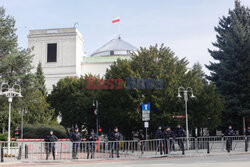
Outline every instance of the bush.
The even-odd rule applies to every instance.
[[[8,132],[4,132],[6,133],[0,134],[0,141],[7,141],[8,136]]]
[[[40,124],[32,125],[34,124],[29,124],[24,126],[24,138],[29,139],[42,139],[46,136],[49,135],[50,130],[53,130],[55,135],[59,138],[68,138],[66,131],[63,126],[59,125],[48,125]]]

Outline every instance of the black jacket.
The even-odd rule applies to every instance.
[[[72,133],[71,133],[70,137],[70,141],[73,142],[80,142],[82,140],[82,136],[80,132],[76,132],[78,133],[74,132]]]
[[[86,138],[87,141],[94,141],[98,140],[98,138],[96,134],[88,134]]]
[[[245,135],[250,137],[250,130],[248,129],[246,129],[245,134]]]
[[[235,134],[233,130],[234,129],[228,129],[226,130],[224,135],[227,136],[234,136]]]
[[[58,138],[53,134],[54,135],[49,135],[44,138],[44,141],[47,142],[53,142],[58,141]]]
[[[157,129],[156,132],[156,139],[163,139],[163,132],[159,129]]]
[[[174,138],[175,136],[173,131],[172,130],[166,131],[166,129],[163,133],[164,140],[165,139]]]
[[[119,141],[121,137],[121,134],[118,132],[113,131],[110,135],[109,139],[111,140],[109,141]]]
[[[182,128],[177,128],[175,132],[175,136],[178,137],[184,137],[185,136],[185,132],[183,128],[181,127]]]

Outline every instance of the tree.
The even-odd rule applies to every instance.
[[[235,1],[235,7],[233,10],[229,10],[229,15],[221,18],[217,27],[215,27],[217,41],[213,45],[218,49],[214,50],[209,50],[210,55],[218,62],[214,63],[210,62],[210,65],[205,66],[211,71],[211,75],[207,77],[210,81],[216,84],[217,91],[222,95],[225,100],[225,106],[223,110],[223,122],[225,127],[229,124],[233,124],[236,128],[240,129],[240,123],[243,117],[243,123],[246,117],[249,124],[250,105],[249,101],[250,97],[250,53],[250,12],[249,8],[242,6],[239,1]]]
[[[35,76],[36,74],[36,83],[37,83],[36,87],[39,88],[39,89],[42,93],[43,96],[47,96],[47,91],[45,83],[45,78],[42,68],[41,62],[40,61],[37,67],[37,70]]]
[[[0,56],[0,83],[5,82],[12,86],[15,83],[21,85],[23,98],[13,98],[12,107],[12,117],[11,124],[13,129],[19,126],[21,118],[19,112],[25,108],[27,113],[24,118],[25,123],[43,123],[48,121],[51,119],[52,111],[48,110],[49,105],[46,101],[46,97],[39,91],[40,87],[37,87],[36,83],[36,79],[35,74],[31,73],[31,69],[33,68],[31,64],[33,56],[30,53],[30,49],[19,48],[17,43],[17,39],[15,26],[15,22],[14,18],[5,14],[5,9],[1,7],[0,10],[0,35]],[[0,104],[1,125],[3,129],[7,127],[6,126],[8,121],[8,99],[4,96],[0,96]]]
[[[15,22],[14,18],[10,16],[5,14],[5,9],[2,7],[0,7],[0,24],[1,22],[0,31],[0,60],[7,55],[9,55],[10,52],[16,49],[17,45],[17,37],[16,33]]]
[[[77,124],[80,129],[83,127],[88,129],[96,127],[95,126],[95,117],[94,113],[92,109],[93,101],[93,99],[98,99],[98,95],[96,92],[99,90],[90,90],[86,89],[87,85],[86,77],[88,77],[87,75],[85,76],[80,78],[74,77],[67,77],[63,79],[59,80],[56,86],[53,86],[53,90],[49,96],[48,95],[48,100],[50,104],[55,110],[55,116],[60,116],[62,120],[61,121],[61,125],[63,125],[67,130],[76,124]]]
[[[138,53],[133,55],[130,61],[124,60],[119,60],[106,72],[106,80],[110,78],[120,78],[125,79],[124,88],[128,84],[126,80],[127,77],[135,77],[141,79],[149,78],[163,79],[163,89],[137,89],[105,90],[103,91],[104,95],[102,101],[103,106],[101,109],[101,122],[106,130],[115,125],[120,126],[126,136],[130,136],[131,131],[140,129],[144,129],[142,120],[141,119],[141,108],[142,102],[151,102],[151,109],[150,130],[153,131],[160,125],[164,126],[168,125],[175,127],[178,122],[184,125],[185,120],[177,120],[172,118],[173,115],[184,115],[184,104],[182,99],[177,99],[177,91],[180,86],[188,87],[188,86],[192,87],[197,98],[189,102],[190,128],[193,129],[196,127],[207,127],[211,130],[217,127],[220,123],[220,114],[222,109],[223,103],[220,97],[215,91],[214,85],[205,85],[202,69],[197,64],[192,71],[187,69],[188,63],[186,59],[178,59],[171,50],[170,48],[163,46],[159,47],[156,45],[149,48],[141,48]],[[213,120],[213,124],[199,122],[200,118],[207,119],[206,116],[210,116]],[[203,111],[207,114],[202,115]],[[107,122],[107,119],[113,120]]]

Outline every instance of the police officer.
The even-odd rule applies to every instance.
[[[246,151],[248,151],[248,143],[250,139],[250,125],[248,125],[248,127],[245,132],[246,138]]]
[[[116,152],[117,158],[121,157],[119,155],[119,150],[120,146],[119,145],[119,141],[121,137],[121,135],[118,131],[118,127],[115,127],[113,132],[111,133],[109,139],[110,137],[111,145],[111,156],[113,159],[113,152],[115,148]]]
[[[175,137],[177,137],[177,141],[179,146],[182,151],[184,151],[184,145],[183,138],[185,135],[184,136],[185,132],[183,128],[182,128],[180,124],[179,125],[178,123],[177,128],[175,132]]]
[[[98,138],[96,134],[95,134],[93,129],[91,129],[89,134],[87,135],[86,140],[88,141],[87,146],[87,159],[89,159],[89,155],[91,151],[91,159],[95,158],[94,157],[96,145],[95,141],[99,139]]]
[[[158,139],[157,144],[157,151],[160,151],[161,156],[162,154],[163,141],[162,138],[163,140],[163,136],[162,127],[160,126],[158,126],[158,129],[156,131],[156,139]]]
[[[226,148],[229,153],[232,149],[232,145],[233,137],[235,135],[234,130],[233,131],[231,124],[230,126],[229,124],[228,129],[227,128],[225,132],[226,140]]]
[[[45,145],[46,155],[46,159],[47,161],[50,153],[51,152],[52,152],[53,160],[55,160],[55,142],[59,140],[58,139],[53,133],[54,133],[53,130],[50,130],[50,134],[44,138],[45,143],[46,141]]]
[[[70,141],[73,142],[72,151],[72,158],[74,159],[78,159],[77,155],[78,151],[79,145],[82,139],[82,136],[80,132],[79,131],[78,127],[75,127],[74,132],[71,133],[70,137]]]
[[[175,138],[174,133],[171,129],[170,126],[166,126],[166,127],[163,133],[164,141],[164,153],[167,154],[168,154],[168,151],[171,150],[175,150],[174,145],[174,136]]]

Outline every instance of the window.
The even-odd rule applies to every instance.
[[[57,44],[55,43],[50,43],[52,44],[47,44],[47,62],[56,62],[57,60]]]
[[[114,51],[112,49],[110,52],[110,55],[114,55]]]

